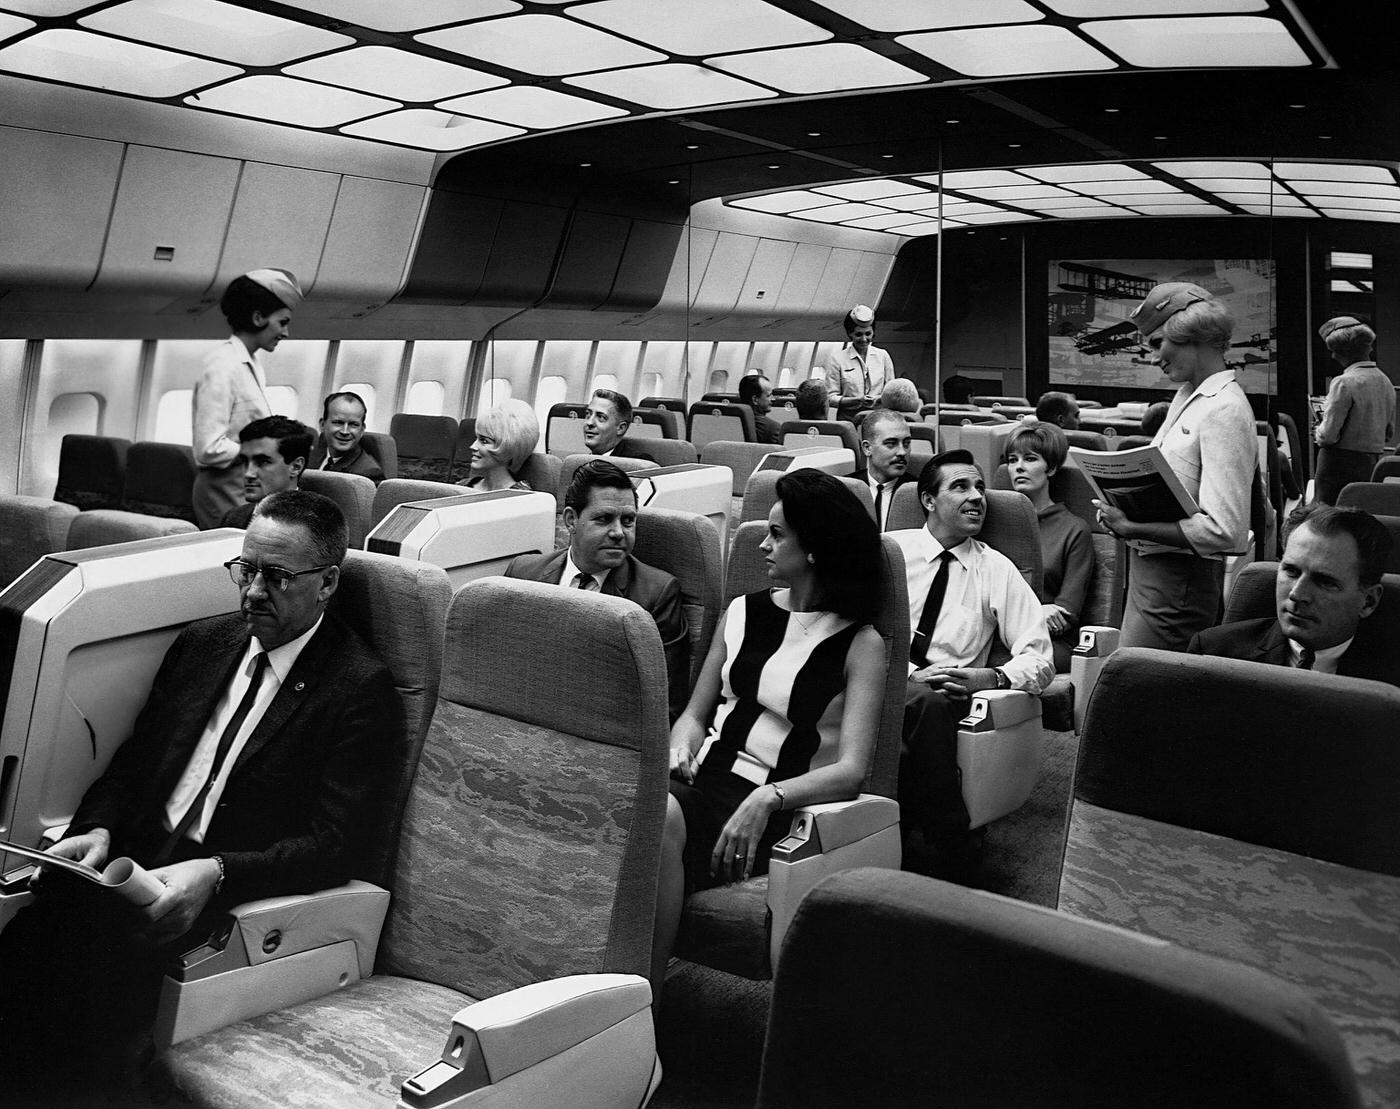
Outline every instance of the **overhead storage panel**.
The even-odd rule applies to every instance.
[[[627,217],[579,211],[575,213],[560,262],[545,304],[552,308],[595,308],[605,300],[611,288],[625,249],[631,221]]]
[[[832,252],[830,247],[807,243],[799,243],[796,247],[777,300],[776,314],[782,317],[805,315],[810,310],[823,273]]]
[[[214,280],[227,229],[240,166],[236,160],[130,144],[122,169],[106,245],[94,289],[202,293]]]
[[[0,283],[86,288],[96,276],[124,151],[120,143],[0,126]]]
[[[862,259],[863,252],[842,248],[833,248],[824,270],[810,309],[812,314],[835,318],[839,321],[856,302],[849,299],[849,293]]]
[[[675,255],[670,268],[662,300],[662,307],[685,312],[695,292],[699,287],[719,237],[719,232],[687,225],[677,243]]]
[[[753,236],[721,232],[692,303],[692,313],[699,316],[724,315],[733,310],[739,298],[740,291],[761,240]]]
[[[874,306],[878,304],[893,265],[894,255],[866,251],[862,253],[848,293],[852,306],[858,303]]]
[[[505,202],[501,200],[436,189],[431,196],[405,288],[398,300],[410,303],[464,304],[476,294],[482,282]]]
[[[345,175],[341,183],[320,264],[312,291],[318,299],[326,298],[380,305],[400,288],[427,191],[423,186]]]
[[[633,219],[612,289],[603,307],[616,310],[635,311],[653,308],[660,300],[684,230],[684,224],[640,219]]]
[[[748,270],[735,308],[740,312],[772,314],[796,249],[796,243],[784,240],[762,239],[759,244]]]
[[[231,279],[258,267],[285,268],[297,276],[304,289],[314,287],[341,180],[337,174],[247,162],[240,176],[229,229],[218,272],[210,291],[217,296]]]
[[[558,256],[568,214],[566,208],[506,201],[482,282],[473,303],[490,306],[529,306],[540,300],[545,293]]]

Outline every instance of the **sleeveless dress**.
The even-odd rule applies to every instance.
[[[686,865],[688,888],[702,888],[715,883],[709,875],[709,856],[726,821],[754,788],[769,781],[782,781],[837,761],[846,689],[845,662],[860,625],[830,612],[792,613],[788,608],[788,589],[756,592],[733,600],[726,613],[725,660],[721,673],[721,698],[710,732],[698,755],[699,767],[693,787],[672,779],[670,786],[681,805],[687,828]],[[752,873],[765,874],[771,845],[789,830],[791,813],[775,813],[760,843]]]

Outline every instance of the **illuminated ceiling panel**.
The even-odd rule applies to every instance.
[[[891,213],[882,215],[849,221],[846,226],[855,227],[872,230],[886,230],[907,224],[909,216],[902,213]]]
[[[703,4],[689,0],[604,0],[569,7],[568,15],[680,55],[693,56],[785,46],[822,41],[833,37],[829,31],[760,0],[704,0]]]
[[[35,23],[30,20],[0,12],[0,40],[4,40],[34,27]]]
[[[411,109],[379,116],[341,127],[345,134],[408,146],[443,151],[458,150],[523,134],[523,129],[428,109]]]
[[[1327,261],[1330,267],[1336,269],[1354,269],[1369,270],[1373,268],[1375,258],[1369,253],[1334,251],[1329,253]]]
[[[985,29],[972,29],[904,35],[896,39],[899,43],[957,72],[970,77],[990,77],[1044,73],[1109,70],[1117,67],[1117,63],[1066,28],[1046,25],[1020,25]]]
[[[1339,209],[1323,208],[1321,213],[1329,218],[1340,219],[1355,219],[1388,222],[1400,222],[1400,211],[1365,211],[1353,209]]]
[[[889,214],[887,210],[867,204],[855,203],[845,203],[804,210],[797,214],[802,218],[822,222],[839,223],[855,219]]]
[[[1226,161],[1161,161],[1153,164],[1165,171],[1181,177],[1194,179],[1200,177],[1209,178],[1218,177],[1255,178],[1267,180],[1272,177],[1268,166],[1261,163]]]
[[[1279,163],[1274,166],[1275,175],[1286,180],[1298,179],[1392,183],[1396,180],[1391,170],[1385,167],[1370,165],[1294,163]]]
[[[268,67],[278,65],[313,54],[354,45],[354,38],[214,0],[129,0],[80,18],[80,24],[94,30],[248,66]]]
[[[563,17],[545,14],[526,14],[423,33],[413,36],[420,42],[472,58],[542,76],[556,76],[664,61],[665,55]]]
[[[198,93],[200,106],[224,112],[260,119],[317,127],[337,126],[355,119],[400,108],[400,104],[394,101],[340,88],[275,75],[253,75]]]
[[[1283,25],[1272,19],[1248,16],[1225,16],[1210,18],[1175,18],[1101,21],[1084,24],[1083,30],[1130,64],[1146,68],[1221,66],[1272,67],[1305,66],[1311,62]]]
[[[566,78],[567,83],[657,109],[677,109],[767,98],[778,95],[773,91],[697,65],[682,63],[670,63]]]
[[[410,32],[441,25],[520,11],[522,5],[511,0],[289,0],[287,6],[334,17],[365,27],[388,32]]]
[[[56,17],[68,15],[86,8],[92,7],[96,0],[6,0],[1,7],[8,11],[42,17]]]
[[[942,175],[923,175],[915,179],[936,186],[941,182],[946,189],[963,189],[1007,185],[1018,185],[1028,183],[1021,174],[1005,170],[982,170],[953,172]]]
[[[486,118],[525,128],[543,129],[573,125],[627,114],[625,109],[547,89],[526,86],[502,89],[461,97],[439,105],[446,109]]]
[[[879,31],[896,32],[931,30],[940,28],[1030,22],[1043,19],[1045,15],[1023,0],[944,0],[934,3],[929,0],[816,0],[823,6],[847,18]]]
[[[1154,16],[1162,14],[1164,6],[1163,0],[1043,0],[1047,7],[1059,14],[1076,18],[1122,18],[1136,16]],[[1216,14],[1261,11],[1267,8],[1266,0],[1171,0],[1170,7],[1174,15]]]
[[[814,191],[850,200],[868,200],[914,193],[922,194],[924,190],[917,185],[890,179],[856,181],[843,184],[820,187]]]
[[[500,86],[508,83],[505,78],[424,56],[409,54],[381,46],[363,46],[298,63],[285,69],[286,74],[407,101],[429,102]]]
[[[1356,197],[1373,197],[1400,198],[1400,189],[1394,183],[1384,184],[1365,182],[1330,180],[1310,180],[1295,178],[1289,180],[1289,184],[1294,190],[1306,194],[1314,193]]]
[[[56,29],[39,32],[0,50],[0,69],[89,87],[147,97],[172,97],[210,83],[234,77],[243,72],[236,67],[78,30]]]
[[[1022,172],[1030,176],[1047,182],[1064,183],[1117,180],[1140,180],[1148,176],[1141,171],[1125,165],[1113,163],[1095,163],[1084,165],[1068,165],[1024,168]]]
[[[733,206],[771,213],[782,214],[826,204],[838,203],[834,198],[816,193],[800,190],[775,193],[732,201]]]
[[[967,193],[987,199],[1009,201],[1026,200],[1040,198],[1052,198],[1073,196],[1074,195],[1054,186],[1028,184],[1026,185],[963,189]]]
[[[738,76],[765,83],[788,93],[808,94],[900,85],[927,82],[927,76],[855,44],[830,43],[742,54],[707,60],[707,64]]]

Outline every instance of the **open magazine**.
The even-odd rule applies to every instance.
[[[1120,451],[1101,452],[1070,446],[1069,454],[1091,485],[1099,500],[1119,509],[1133,522],[1173,522],[1193,515],[1199,511],[1197,504],[1170,467],[1158,447],[1152,445]]]
[[[13,854],[21,856],[35,863],[71,874],[110,890],[138,907],[152,903],[165,889],[163,884],[129,858],[123,857],[111,861],[100,871],[88,865],[47,853],[42,850],[0,840],[0,854]]]

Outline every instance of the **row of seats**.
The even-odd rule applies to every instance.
[[[192,493],[196,470],[192,448],[179,444],[141,441],[133,443],[125,439],[91,435],[68,434],[61,441],[59,470],[54,499],[73,506],[80,511],[120,511],[194,522]]]

